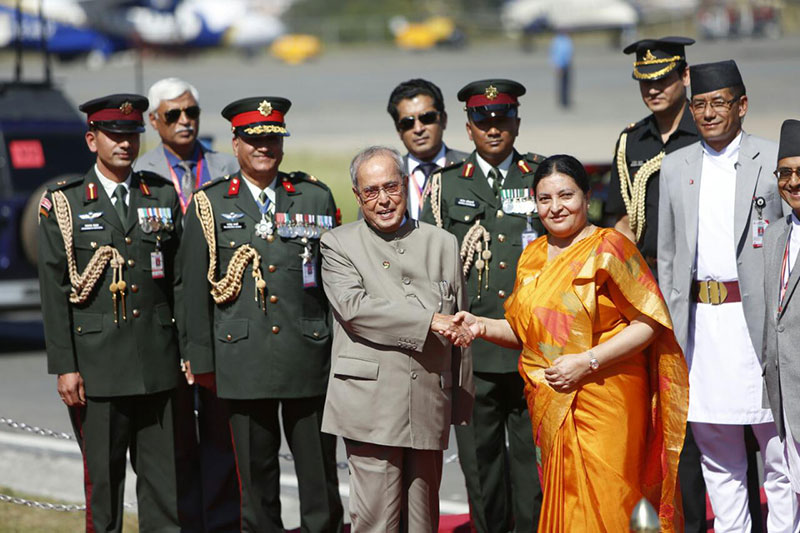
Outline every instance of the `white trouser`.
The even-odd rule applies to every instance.
[[[747,479],[747,461],[743,425],[698,423],[692,422],[692,430],[701,454],[701,465],[709,497],[715,516],[714,529],[715,533],[749,533],[751,529],[751,518],[748,508]],[[765,476],[764,485],[768,506],[767,532],[772,533],[797,533],[800,529],[798,518],[798,501],[790,482],[784,454],[784,446],[779,439],[774,422],[750,425],[760,446]]]

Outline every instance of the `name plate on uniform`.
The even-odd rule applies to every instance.
[[[458,206],[463,206],[467,207],[474,208],[478,207],[478,203],[475,200],[471,199],[460,198],[456,198],[454,203]]]

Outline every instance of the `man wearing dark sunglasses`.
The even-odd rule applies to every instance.
[[[524,86],[512,80],[490,79],[470,83],[458,92],[458,100],[465,102],[467,135],[476,148],[465,161],[445,168],[431,177],[430,196],[425,202],[421,220],[436,224],[456,235],[462,248],[462,261],[470,266],[466,279],[471,312],[494,317],[504,317],[504,299],[513,292],[517,262],[526,244],[544,231],[536,213],[532,193],[533,175],[543,156],[530,153],[523,156],[513,148],[519,130],[518,99],[526,91]],[[523,382],[517,371],[518,352],[477,340],[473,344],[473,363],[476,394],[471,425],[455,427],[459,456],[467,487],[473,524],[478,532],[536,531],[542,498],[538,477],[531,425],[523,392]]]
[[[229,433],[226,407],[210,389],[190,385],[181,380],[176,393],[176,445],[177,449],[181,514],[195,529],[209,531],[239,531],[239,497],[232,444]],[[200,112],[197,89],[187,82],[174,77],[160,80],[153,84],[149,91],[149,118],[151,126],[159,134],[161,142],[134,162],[134,169],[153,172],[172,182],[185,214],[194,189],[214,178],[236,172],[240,166],[235,158],[206,148],[197,140]],[[193,411],[197,411],[197,427]]]
[[[215,152],[198,141],[200,110],[197,89],[186,81],[173,77],[159,80],[151,86],[148,96],[150,102],[149,115],[150,124],[160,137],[161,142],[154,148],[141,156],[135,163],[135,169],[151,171],[171,180],[174,184],[180,196],[182,208],[185,212],[194,189],[215,178],[234,173],[239,169],[236,159],[230,155]]]
[[[464,160],[468,154],[448,148],[443,141],[443,133],[447,124],[447,115],[441,90],[432,82],[422,79],[411,79],[398,85],[391,93],[387,109],[393,120],[399,136],[408,152],[403,158],[405,170],[409,176],[408,197],[408,214],[413,219],[418,219],[428,187],[429,178],[436,170]]]

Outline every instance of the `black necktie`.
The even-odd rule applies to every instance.
[[[114,192],[114,197],[116,200],[114,206],[123,225],[127,219],[127,206],[125,202],[125,197],[127,192],[126,187],[122,184],[118,184]]]
[[[423,185],[424,186],[427,181],[432,173],[440,168],[436,163],[432,162],[422,162],[417,166],[415,170],[420,170],[423,174],[425,178]]]

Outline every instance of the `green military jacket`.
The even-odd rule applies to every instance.
[[[48,190],[42,200],[39,215],[39,240],[38,265],[49,374],[80,372],[88,396],[111,397],[154,393],[174,388],[180,375],[177,337],[173,314],[174,304],[175,260],[181,233],[182,214],[177,195],[171,183],[152,173],[134,172],[129,190],[127,219],[123,224],[92,168],[84,177],[58,183]],[[114,278],[114,270],[110,264],[105,265],[93,289],[84,303],[71,303],[69,298],[73,288],[68,271],[67,252],[63,235],[59,227],[53,197],[58,192],[66,196],[71,214],[72,249],[78,274],[83,273],[94,254],[105,245],[115,248],[124,260],[122,279],[126,283],[124,316],[121,296],[114,305],[110,288]],[[145,212],[164,220],[156,231],[148,224],[146,233],[138,217]],[[163,259],[163,278],[159,267],[154,274],[152,256],[159,248]]]
[[[485,270],[481,273],[480,286],[478,272],[474,260],[467,275],[467,290],[470,301],[470,312],[480,316],[499,318],[504,317],[504,301],[513,291],[518,260],[522,252],[522,233],[527,229],[529,221],[526,214],[505,213],[502,208],[502,199],[497,198],[476,160],[474,150],[464,162],[447,167],[441,171],[441,199],[440,210],[443,228],[457,236],[460,246],[467,232],[478,222],[491,234],[490,244],[491,258],[488,262],[489,268],[487,289],[487,274]],[[519,350],[503,348],[478,338],[473,345],[473,369],[478,372],[499,373],[516,372]],[[512,163],[502,185],[505,190],[532,188],[534,172],[544,157],[532,153],[524,156],[514,151]],[[420,220],[435,224],[432,206],[433,196],[428,196]],[[531,227],[539,236],[545,232],[535,212],[530,218]]]
[[[216,246],[217,266],[214,273],[215,281],[223,277],[236,250],[246,244],[254,248],[261,256],[261,271],[265,283],[266,312],[255,298],[256,292],[252,261],[244,270],[240,295],[233,301],[217,305],[212,298],[208,279],[209,247],[201,227],[194,199],[187,210],[183,244],[180,253],[183,263],[184,324],[186,328],[184,358],[190,359],[193,373],[215,372],[219,397],[232,399],[297,398],[319,396],[325,394],[330,366],[331,342],[331,316],[320,277],[319,237],[282,237],[275,230],[270,241],[255,234],[255,225],[263,218],[240,172],[211,182],[202,187],[212,206]],[[336,208],[330,189],[315,178],[301,172],[289,174],[280,172],[276,178],[276,214],[287,213],[292,220],[297,215],[324,215],[335,222]],[[315,274],[315,286],[304,287],[303,254],[307,246],[310,250]]]

